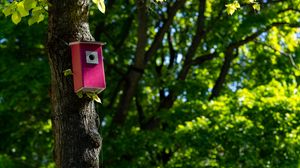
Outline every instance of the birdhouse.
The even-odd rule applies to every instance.
[[[102,50],[103,43],[97,42],[71,42],[70,44],[72,52],[72,67],[74,86],[74,90],[76,94],[81,91],[85,93],[88,92],[94,92],[99,93],[105,89],[106,87],[104,67],[103,59]]]

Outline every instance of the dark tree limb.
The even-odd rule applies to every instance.
[[[164,35],[166,33],[170,26],[176,13],[184,4],[185,0],[180,0],[176,1],[174,5],[172,6],[168,17],[163,25],[159,30],[155,37],[153,42],[151,46],[147,52],[145,52],[145,48],[147,43],[147,13],[146,15],[147,8],[144,0],[137,0],[138,24],[138,41],[136,50],[135,61],[134,65],[130,68],[126,77],[126,81],[123,89],[123,93],[120,100],[115,116],[113,118],[113,122],[119,125],[123,124],[127,115],[128,109],[134,95],[135,95],[136,89],[138,85],[138,82],[142,76],[148,59],[156,52],[160,45]]]
[[[168,69],[171,69],[174,65],[175,60],[177,56],[176,52],[173,45],[173,41],[171,35],[171,31],[168,31],[167,35],[168,45],[170,57],[170,62],[168,66]]]
[[[123,46],[125,41],[130,33],[129,33],[132,27],[132,25],[134,18],[133,14],[131,14],[126,20],[123,25],[122,31],[121,32],[119,37],[118,35],[119,40],[115,47],[114,48],[118,50]]]
[[[196,52],[199,45],[205,34],[205,15],[204,15],[206,7],[206,0],[200,0],[199,3],[198,12],[197,25],[196,32],[192,40],[191,46],[189,47],[187,52],[185,56],[185,58],[184,67],[186,66],[185,65],[190,64],[190,63]],[[186,72],[185,68],[183,68],[184,70],[182,70],[181,75],[178,76],[184,75],[183,76],[188,72]],[[178,78],[183,78],[181,77],[180,77]]]
[[[117,111],[114,117],[113,118],[113,123],[120,125],[124,123],[130,103],[132,99],[135,94],[138,83],[142,75],[142,73],[144,69],[144,61],[145,49],[147,42],[147,11],[146,2],[143,0],[138,0],[136,3],[137,7],[138,31],[138,39],[135,57],[135,61],[133,67],[130,68],[125,78],[125,84],[123,90],[123,94],[121,97],[119,105],[118,103]]]
[[[115,102],[120,89],[118,88],[121,88],[124,84],[124,80],[126,79],[122,78],[118,81],[118,84],[117,84],[115,89],[112,91],[110,99],[109,103],[110,102],[108,106],[107,105],[108,109],[111,109],[113,106]]]
[[[230,68],[230,66],[234,58],[238,55],[237,52],[237,50],[235,54],[233,54],[234,50],[233,48],[229,48],[225,53],[225,55],[224,64],[223,64],[219,75],[212,90],[212,93],[210,97],[209,96],[209,100],[211,100],[216,97],[220,95],[220,92],[224,83],[225,83],[225,80]]]
[[[161,43],[166,32],[168,32],[169,28],[173,21],[174,17],[179,9],[183,6],[186,1],[187,0],[177,0],[174,4],[168,11],[168,18],[164,21],[163,25],[159,30],[155,36],[152,44],[149,49],[146,53],[145,59],[146,63],[155,53],[161,45]]]
[[[121,76],[123,76],[127,74],[123,72],[125,71],[124,70],[118,67],[116,66],[118,65],[112,64],[111,64],[107,61],[104,59],[105,66],[108,72],[109,71],[111,70],[114,71]]]
[[[138,114],[139,123],[141,127],[143,127],[145,120],[145,116],[143,108],[137,96],[135,96],[135,101],[136,107]]]
[[[213,86],[211,97],[210,95],[209,100],[211,100],[214,98],[219,96],[223,85],[225,82],[226,77],[230,68],[230,65],[235,56],[233,58],[233,51],[238,49],[241,46],[255,40],[256,38],[264,32],[268,31],[269,30],[273,27],[276,26],[287,25],[292,26],[296,26],[293,24],[291,24],[283,22],[275,22],[267,26],[263,29],[256,32],[246,37],[242,40],[233,43],[228,46],[225,52],[225,58],[224,63],[222,66],[219,76],[216,81],[214,87]]]
[[[216,57],[218,55],[215,53],[208,53],[210,54],[206,54],[196,58],[192,61],[191,60],[191,65],[200,65],[207,61],[209,61]]]
[[[95,39],[96,41],[100,41],[101,34],[105,31],[106,27],[105,22],[105,20],[101,20],[96,26],[94,33]],[[109,0],[106,6],[106,7],[108,10],[112,8],[112,7],[115,3],[115,0]]]
[[[205,19],[205,15],[204,15],[206,4],[205,6],[206,2],[205,0],[200,0],[198,11],[198,15],[197,22],[196,32],[192,40],[191,46],[189,47],[187,52],[185,58],[182,70],[180,72],[178,78],[178,80],[184,81],[186,78],[193,61],[193,58],[199,45],[205,34],[205,23],[204,25]],[[176,98],[179,93],[178,89],[170,89],[169,95],[164,99],[160,102],[159,109],[164,108],[168,108],[172,107],[173,104],[176,99]]]

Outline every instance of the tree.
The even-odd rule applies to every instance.
[[[64,76],[63,71],[71,67],[71,57],[69,47],[63,41],[71,42],[74,41],[92,41],[94,40],[89,30],[88,19],[88,12],[89,0],[65,0],[67,1],[49,0],[48,42],[48,48],[49,60],[51,71],[51,90],[52,116],[53,128],[55,141],[54,148],[54,157],[57,167],[99,167],[99,154],[101,147],[101,138],[98,132],[98,124],[99,120],[95,108],[94,102],[87,98],[79,98],[74,94],[72,79]]]
[[[157,5],[152,1],[130,1],[120,2],[112,0],[106,3],[108,13],[104,16],[95,12],[95,7],[91,6],[89,23],[96,40],[108,42],[104,52],[108,88],[103,94],[103,105],[100,114],[102,119],[101,123],[105,146],[103,150],[103,164],[112,167],[185,167],[224,166],[229,163],[234,167],[242,166],[249,167],[258,166],[263,167],[271,166],[275,167],[294,166],[298,164],[299,157],[296,152],[299,146],[294,137],[298,132],[299,119],[295,116],[299,111],[297,103],[287,106],[287,100],[297,102],[299,96],[292,96],[293,92],[298,90],[299,76],[297,69],[299,52],[297,31],[299,27],[299,1],[213,1],[209,0],[191,1],[184,0],[170,1]],[[49,29],[48,46],[52,79],[53,127],[56,134],[61,130],[62,136],[56,136],[55,153],[62,153],[55,156],[57,165],[67,166],[76,162],[84,167],[90,164],[97,166],[98,150],[92,152],[95,160],[84,161],[84,150],[74,151],[83,138],[86,143],[79,147],[100,149],[101,144],[98,138],[96,119],[95,106],[89,99],[80,99],[73,93],[71,77],[64,77],[62,71],[71,67],[68,47],[65,42],[80,40],[93,40],[87,25],[88,1],[80,1],[72,2],[67,0],[62,2],[50,1],[49,10]],[[90,114],[92,126],[86,127],[77,123]],[[273,95],[281,87],[283,92]],[[64,157],[77,158],[72,161]],[[283,100],[276,104],[279,97]],[[283,156],[285,161],[279,161]],[[281,124],[285,120],[288,124]]]
[[[14,1],[6,8],[2,11],[6,15],[11,15],[12,21],[16,24],[20,22],[22,17],[29,15],[29,11],[32,15],[28,22],[30,24],[42,21],[45,15],[42,13],[43,7],[48,7],[48,33],[47,48],[51,73],[51,89],[50,93],[52,108],[52,112],[51,116],[53,128],[54,140],[54,159],[57,167],[99,167],[99,154],[101,147],[101,138],[98,132],[98,126],[99,120],[96,112],[94,103],[91,99],[85,98],[80,99],[73,91],[73,84],[72,79],[65,76],[63,71],[71,67],[71,58],[69,46],[65,42],[80,41],[93,41],[93,38],[89,31],[88,18],[88,9],[90,1],[86,0],[72,1],[58,1],[54,0],[44,1],[38,1],[27,0],[19,2]]]

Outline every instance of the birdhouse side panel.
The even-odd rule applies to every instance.
[[[72,68],[74,84],[74,90],[76,93],[82,89],[83,85],[82,61],[80,49],[80,45],[78,44],[76,44],[72,46]]]

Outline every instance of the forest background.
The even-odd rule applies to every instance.
[[[99,161],[106,167],[267,167],[300,167],[300,96],[299,92],[300,74],[300,50],[299,46],[300,30],[300,0],[252,0],[236,1],[210,0],[169,0],[161,3],[148,0],[143,14],[137,14],[139,9],[133,0],[120,1],[110,0],[106,3],[106,14],[100,13],[95,5],[91,4],[89,22],[91,31],[96,40],[105,42],[104,51],[107,87],[101,94],[102,104],[98,104],[96,108],[101,120],[100,132],[103,137],[103,143]],[[50,106],[50,72],[46,48],[47,32],[47,4],[42,0],[38,0],[36,5],[30,9],[28,16],[18,8],[14,9],[18,14],[11,15],[4,12],[9,4],[18,2],[1,0],[0,8],[0,52],[0,167],[55,167],[52,155],[53,143]],[[58,38],[58,43],[65,42]]]

